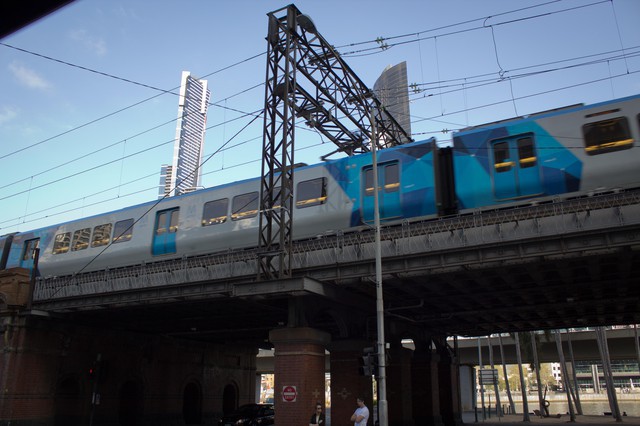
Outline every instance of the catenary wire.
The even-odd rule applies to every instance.
[[[4,43],[0,43],[1,45],[50,60],[98,74],[130,83],[162,92],[161,94],[170,93],[177,94],[173,92],[176,88],[169,90],[161,89],[153,86],[117,76],[104,72],[99,71],[48,56],[33,52]],[[261,56],[265,54],[265,51],[238,62],[208,74],[201,78],[204,78],[233,67]],[[58,135],[33,145],[18,150],[0,157],[1,159],[13,154],[37,145],[58,136]],[[498,16],[533,8],[533,7],[523,8],[491,16]],[[243,93],[254,88],[259,87],[265,83],[259,83],[239,93]],[[413,33],[410,35],[420,34],[428,31]],[[231,110],[242,113],[245,112],[230,108]],[[87,124],[92,124],[101,119],[97,119]],[[576,8],[565,9],[560,12],[576,9]],[[210,105],[222,107],[221,105],[212,103]],[[81,127],[78,127],[63,133],[64,134]],[[547,14],[542,14],[535,17],[549,15]],[[23,181],[30,178],[29,176],[20,181]],[[465,22],[472,22],[480,19],[479,17],[478,19]],[[519,20],[507,21],[510,22],[515,22]],[[405,37],[403,36],[398,36],[392,38]],[[503,23],[493,24],[496,25],[500,25]],[[458,24],[453,24],[452,26],[460,25]],[[600,2],[596,3],[590,5],[602,3]],[[116,112],[122,112],[122,109]],[[521,18],[520,20],[529,18]],[[154,98],[158,95],[148,99]],[[551,12],[554,13],[560,13],[558,12]]]
[[[118,236],[113,239],[101,250],[67,280],[65,284],[61,285],[59,289],[54,292],[50,297],[53,297],[60,290],[71,283],[76,275],[81,273],[94,262],[121,237],[127,233],[133,226],[145,217],[161,202],[177,189],[180,183],[176,183],[176,186],[169,191],[161,198],[160,198],[149,207],[146,211]],[[254,122],[254,121],[262,115],[258,114],[243,127],[234,134],[229,140],[222,144],[220,148],[224,147],[234,139]],[[191,171],[187,177],[190,176],[198,170],[214,156],[219,150],[217,150],[213,153],[199,165],[197,169]]]
[[[0,42],[0,46],[2,46],[66,65],[77,68],[100,75],[161,92],[155,95],[120,109],[77,126],[73,128],[40,141],[6,154],[0,156],[0,160],[32,148],[43,144],[52,140],[88,126],[154,99],[165,94],[172,94],[180,97],[180,94],[175,92],[180,86],[175,87],[169,90],[159,88],[132,80],[82,66],[48,56],[2,42]],[[266,54],[266,52],[262,52],[240,61],[207,74],[203,78],[208,77],[244,63]],[[208,105],[224,108],[225,107],[214,103]],[[246,113],[241,111],[235,110],[233,111]]]
[[[343,53],[342,57],[353,57],[364,56],[362,55],[357,55],[368,51],[367,55],[379,53],[392,47],[408,44],[410,44],[434,38],[461,34],[467,32],[480,30],[492,27],[516,23],[526,20],[549,16],[554,14],[567,12],[610,2],[612,0],[601,0],[596,2],[577,6],[552,12],[525,17],[512,20],[495,23],[496,24],[478,26],[471,28],[434,35],[426,37],[420,37],[405,41],[394,43],[390,45],[386,44],[383,50],[379,46],[358,50]],[[489,16],[484,18],[472,20],[471,22],[490,19],[493,16]],[[384,38],[378,38],[378,40],[387,40]],[[415,36],[416,32],[409,35]],[[443,28],[448,28],[451,26],[447,26]]]
[[[471,108],[474,109],[478,109],[476,108]],[[516,77],[511,77],[514,78]],[[257,87],[256,85],[255,87]],[[509,101],[511,101],[510,99]],[[261,84],[260,83],[260,85],[261,85]]]

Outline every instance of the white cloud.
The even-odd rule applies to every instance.
[[[131,8],[126,8],[122,6],[120,6],[114,10],[114,14],[121,19],[128,19],[136,21],[141,21],[139,17],[137,15],[135,9]]]
[[[3,106],[5,107],[0,107],[0,125],[4,124],[11,121],[12,120],[16,117],[17,117],[18,113],[17,109],[7,106]]]
[[[22,84],[30,88],[35,89],[49,89],[51,86],[51,84],[33,70],[18,62],[15,61],[10,64],[8,68],[19,81]]]
[[[92,51],[98,56],[103,56],[107,53],[107,49],[105,40],[99,37],[92,36],[85,30],[81,29],[79,30],[74,30],[70,32],[70,36],[72,40],[79,42],[83,45],[88,49]]]

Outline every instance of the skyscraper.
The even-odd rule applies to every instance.
[[[405,131],[409,135],[411,135],[410,106],[409,106],[407,69],[405,61],[393,66],[388,65],[374,84],[374,91],[377,97],[385,108],[396,121]]]
[[[173,195],[179,195],[193,190],[200,186],[201,174],[200,166],[202,162],[206,124],[206,117],[210,95],[206,80],[199,80],[191,76],[189,71],[183,71],[180,92],[177,124],[172,165],[162,165],[159,192],[160,197],[171,195],[171,191],[175,188]]]

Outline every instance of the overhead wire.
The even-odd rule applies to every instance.
[[[71,284],[76,275],[81,273],[94,262],[117,241],[123,236],[127,234],[133,227],[137,223],[145,217],[173,192],[178,188],[181,182],[178,182],[173,188],[155,202],[138,218],[126,229],[121,232],[121,234],[114,238],[102,249],[68,279],[66,283],[60,286],[50,297],[53,297],[59,291],[67,285]],[[188,178],[198,171],[206,163],[222,148],[234,139],[254,122],[254,121],[262,115],[258,114],[237,132],[227,141],[223,143],[221,147],[204,160],[197,168],[189,173],[186,178]]]
[[[570,59],[545,63],[531,66],[516,68],[512,70],[506,70],[501,78],[488,78],[472,81],[470,86],[468,81],[461,83],[443,85],[439,82],[427,83],[430,84],[436,84],[429,90],[438,90],[437,96],[454,93],[462,90],[466,91],[472,89],[496,84],[500,84],[506,81],[510,82],[516,79],[525,78],[578,67],[610,62],[612,60],[618,60],[640,56],[640,50],[637,52],[628,52],[631,49],[640,49],[640,46],[629,48],[623,55],[617,55],[565,66],[534,71],[518,74],[508,75],[513,71],[539,67],[544,65],[548,65],[578,60],[608,53],[617,53],[621,51],[617,50],[593,55],[588,55]],[[434,96],[434,94],[424,94],[420,96],[410,97],[410,102],[414,102]],[[455,114],[463,112],[468,112],[471,110],[466,104],[464,110],[449,114]],[[484,77],[494,74],[490,73],[477,76],[475,77]],[[456,79],[454,80],[448,80],[445,82],[452,82],[462,80]],[[395,106],[395,104],[385,105],[387,108]],[[451,90],[441,91],[448,86]],[[419,118],[412,114],[410,118]],[[443,114],[437,117],[440,118],[448,114]],[[615,77],[623,77],[624,73]],[[433,117],[427,120],[436,120]],[[432,132],[422,133],[423,134],[434,133]],[[426,120],[422,117],[420,121]],[[424,92],[428,89],[422,89]],[[484,108],[482,106],[477,108]]]
[[[239,93],[247,92],[246,91],[254,89],[263,85],[264,85],[264,83],[260,83],[258,84],[253,86]],[[232,65],[228,67],[226,67],[213,73],[208,74],[201,78],[204,78],[222,70],[230,68]],[[142,86],[154,89],[155,90],[162,90],[164,89],[159,89],[149,85],[139,84]],[[585,5],[580,7],[585,7],[596,4],[604,3],[604,1],[600,1],[600,2],[593,3],[589,5]],[[247,60],[253,59],[264,54],[264,52],[262,53],[254,56],[250,58],[247,58]],[[152,99],[165,93],[170,93],[170,91],[168,91],[164,90],[163,93],[154,96],[154,97],[148,99]],[[512,13],[515,11],[509,11],[511,12],[506,12],[502,14],[492,15],[494,16],[498,16],[503,15],[508,13]],[[524,76],[511,76],[508,78],[521,78]],[[107,73],[98,72],[96,73],[111,76],[107,74]],[[554,3],[560,0],[556,0],[556,1],[545,3],[547,4]],[[476,109],[484,107],[484,106],[480,107],[475,107],[470,109]],[[493,24],[496,25],[501,25],[507,22],[502,22],[504,23]],[[530,18],[521,18],[524,19],[532,19],[532,17],[528,17]],[[209,104],[211,105],[220,106],[215,104],[211,103]],[[512,21],[507,21],[510,22],[515,22],[518,20],[514,20]],[[60,62],[67,64],[64,61],[57,61]],[[124,81],[130,82],[126,80],[128,79],[121,79]],[[237,112],[243,112],[238,110],[233,110]],[[104,117],[107,117],[114,114],[115,113],[113,113],[109,115]],[[536,15],[539,16],[543,16],[548,15],[546,14],[544,15]],[[518,9],[521,10],[527,9],[529,8],[524,8],[522,9]],[[98,151],[98,152],[102,150],[107,148],[103,148]],[[412,35],[418,34],[416,33],[412,33]],[[64,134],[68,133],[70,131],[63,133]],[[447,115],[454,114],[452,113],[448,114],[445,115]],[[425,119],[422,119],[418,121],[422,121]],[[0,159],[4,158],[5,157],[0,157]],[[123,158],[116,160],[119,161]],[[83,66],[78,68],[83,68],[84,70]],[[558,12],[552,12],[555,13],[560,13]],[[54,136],[53,138],[57,137],[58,136]],[[42,55],[40,55],[44,57],[46,56]],[[115,78],[116,77],[112,76],[111,77]],[[92,123],[96,121],[98,120],[96,120],[92,122]],[[5,45],[3,44],[5,43],[0,43],[1,44]],[[565,10],[569,10],[571,9],[567,9]],[[398,36],[396,37],[400,37],[402,36]],[[544,72],[548,72],[550,71],[546,71]],[[530,75],[534,75],[536,74],[532,74]],[[542,71],[538,72],[541,73]],[[440,118],[441,116],[437,117]],[[94,71],[96,70],[91,70]],[[496,83],[498,82],[493,82]],[[429,83],[432,84],[434,83]],[[174,90],[176,89],[171,89]],[[136,105],[138,104],[133,104]],[[41,142],[42,143],[45,141]],[[122,142],[117,142],[120,143]],[[29,178],[24,178],[27,179]]]
[[[68,66],[76,68],[117,80],[158,91],[160,93],[102,116],[40,141],[13,151],[6,154],[0,155],[0,160],[40,145],[93,124],[154,99],[165,94],[172,94],[180,97],[180,94],[175,92],[180,86],[167,90],[126,78],[117,76],[112,74],[62,60],[25,49],[2,42],[0,42],[0,46],[2,46]],[[219,69],[208,74],[200,78],[205,78],[242,64],[266,54],[266,51],[244,59],[228,66]],[[225,108],[217,103],[211,103],[208,105]],[[242,111],[231,109],[236,112],[246,113]],[[259,85],[246,89],[249,90],[259,86]]]
[[[79,65],[34,52],[4,43],[0,43],[1,45],[53,61],[112,78],[151,89],[160,91],[161,94],[170,93],[177,94],[172,91],[179,87],[167,90],[118,76]],[[231,68],[235,66],[249,61],[265,54],[265,51],[238,62],[205,75],[203,78],[213,75],[217,73]],[[518,9],[490,16],[484,18],[485,20],[497,16],[505,15],[524,10],[530,9],[541,6],[539,5]],[[38,145],[58,136],[58,135],[30,146],[0,157],[1,159],[34,146]],[[432,31],[434,30],[427,30],[421,32],[392,37],[390,38],[399,38]],[[569,10],[577,9],[578,7],[553,12],[537,15],[534,17],[545,16],[551,13],[557,13]],[[260,83],[238,93],[239,94],[261,86],[265,83]],[[514,22],[532,18],[530,17],[513,20],[507,22]],[[439,28],[445,28],[462,25],[458,23]],[[601,3],[603,2],[596,2],[589,5],[579,6],[579,8]],[[481,18],[463,22],[465,23],[478,21],[483,18]],[[236,112],[245,113],[245,112],[231,108],[228,108]],[[157,95],[141,102],[145,102],[158,96]],[[92,124],[101,119],[98,119],[86,124]],[[65,134],[76,129],[72,129],[61,134]],[[218,104],[214,103],[210,103],[210,105],[221,106]],[[22,181],[31,178],[28,177],[21,180]],[[114,114],[113,113],[103,117],[107,117]],[[557,1],[545,3],[546,4],[557,2]],[[496,25],[500,25],[504,23],[497,23]],[[121,109],[115,113],[125,110]],[[486,21],[483,25],[486,26]]]
[[[539,92],[532,94],[519,96],[514,99],[520,100],[552,93],[596,83],[606,81],[612,78],[624,77],[630,74],[640,73],[640,69],[636,71],[632,71],[628,73],[624,73],[583,82],[570,85],[559,88]],[[512,98],[507,100],[498,101],[487,104],[472,107],[443,114],[444,115],[452,115],[478,109],[490,107],[506,103],[512,102]],[[431,117],[418,120],[416,122],[430,120]],[[432,118],[437,118],[441,116],[435,116]]]
[[[133,80],[83,66],[15,46],[0,41],[0,45],[28,54],[100,75],[161,92],[161,93],[86,123],[36,143],[4,155],[0,156],[0,160],[7,157],[44,143],[56,138],[92,124],[155,98],[163,94],[170,93],[176,95],[180,95],[174,92],[179,86],[167,90]],[[384,40],[388,40],[417,35],[424,33],[457,26],[464,24],[488,19],[492,17],[501,16],[558,2],[561,0],[555,0],[541,4],[492,15],[488,17],[474,19],[429,30],[384,38]],[[254,59],[266,54],[266,52],[262,52],[205,75],[200,78],[205,78],[226,70]],[[531,17],[525,18],[494,24],[492,25],[499,25],[542,16],[546,16],[552,13],[558,13],[583,7],[586,7],[605,2],[609,0],[605,0],[559,11],[542,14]],[[217,103],[209,104],[221,108],[225,108]],[[261,83],[246,90],[248,90],[262,85],[265,83]],[[366,42],[349,44],[348,46],[361,44]],[[234,109],[230,109],[236,112],[245,113],[245,112]],[[423,40],[417,39],[411,42]],[[441,36],[450,34],[438,35]],[[350,54],[346,53],[343,56]]]
[[[387,37],[379,37],[374,40],[370,40],[337,46],[336,48],[348,47],[366,44],[375,43],[379,44],[382,41],[390,40],[409,37],[418,36],[421,34],[464,25],[478,21],[483,21],[488,17],[484,16],[484,17],[475,18],[464,21],[430,29],[393,36]],[[560,2],[564,0],[553,0],[547,2],[509,11],[491,15],[493,17],[506,15],[534,8],[547,6],[547,5]]]
[[[435,35],[426,37],[419,37],[405,41],[398,42],[390,44],[385,43],[383,50],[379,46],[342,53],[341,56],[346,57],[355,57],[362,56],[357,54],[365,52],[377,51],[373,53],[380,53],[393,47],[417,42],[434,38],[461,34],[467,32],[480,30],[495,26],[507,25],[531,19],[535,19],[561,13],[568,12],[582,8],[590,7],[601,4],[608,3],[612,0],[600,0],[595,2],[555,11],[526,17],[496,23],[486,26],[486,22],[479,26]],[[388,37],[379,37],[374,40],[370,40],[369,43],[375,42],[379,44],[382,41],[411,36],[418,34],[435,31],[439,29],[445,29],[455,27],[463,24],[453,24],[431,30],[428,30],[417,33],[411,33],[400,36]],[[491,18],[514,12],[506,12],[506,13],[487,16],[463,22],[468,23],[479,21],[485,21]],[[539,6],[539,5],[517,10],[518,11]],[[557,0],[544,4],[554,3],[561,0]]]
[[[124,159],[135,157],[151,150],[159,148],[168,144],[175,143],[175,138],[171,139],[135,152],[122,157],[119,157],[95,166],[73,173],[28,189],[0,197],[0,201],[20,195],[34,190],[43,188],[51,185],[83,174],[118,162]],[[257,110],[251,113],[247,113],[247,116],[254,116],[254,119],[260,116],[255,114],[261,110]],[[222,124],[216,124],[216,125],[208,127],[207,130],[212,128]],[[245,117],[239,117],[232,120],[240,119]]]

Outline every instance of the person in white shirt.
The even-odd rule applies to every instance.
[[[369,415],[369,411],[364,402],[363,398],[359,397],[358,396],[357,401],[358,408],[355,411],[351,417],[351,421],[354,421],[354,426],[366,426],[368,421]]]

